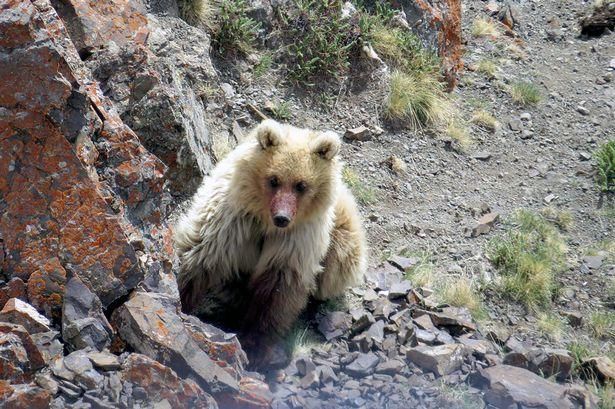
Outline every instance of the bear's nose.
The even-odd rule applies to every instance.
[[[273,219],[275,226],[282,228],[286,227],[290,223],[290,219],[288,216],[282,215],[277,215],[273,217]]]

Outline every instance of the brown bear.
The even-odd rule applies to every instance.
[[[243,330],[252,336],[271,339],[285,335],[306,305],[310,296],[323,300],[338,296],[349,286],[360,283],[366,267],[366,247],[364,233],[354,198],[341,179],[341,164],[338,158],[340,139],[333,131],[322,132],[299,128],[265,119],[204,179],[187,212],[178,222],[175,229],[175,246],[181,263],[178,278],[183,310],[207,318],[233,310]]]

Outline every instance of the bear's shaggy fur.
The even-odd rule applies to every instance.
[[[243,322],[243,329],[251,334],[269,336],[286,334],[312,295],[321,300],[341,295],[348,286],[359,283],[366,267],[366,248],[364,234],[354,198],[341,180],[341,164],[338,159],[340,140],[338,134],[301,129],[266,119],[205,178],[194,198],[190,209],[180,220],[175,229],[175,245],[181,264],[178,280],[184,310],[199,315],[217,315],[225,308],[238,310],[237,319]]]

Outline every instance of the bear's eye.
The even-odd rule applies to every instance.
[[[299,193],[302,193],[306,191],[307,189],[307,185],[305,182],[301,181],[295,185],[295,191]]]
[[[269,178],[269,184],[271,188],[276,188],[280,186],[280,182],[278,178],[275,176],[273,176]]]

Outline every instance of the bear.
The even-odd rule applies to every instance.
[[[341,295],[346,288],[360,283],[366,270],[367,256],[365,235],[355,199],[341,178],[342,164],[338,156],[341,145],[340,137],[335,132],[304,129],[266,118],[204,178],[193,198],[189,209],[178,221],[174,230],[174,243],[180,265],[177,277],[183,311],[206,319],[229,315],[248,340],[275,340],[285,336],[307,304],[310,297],[325,300]]]

